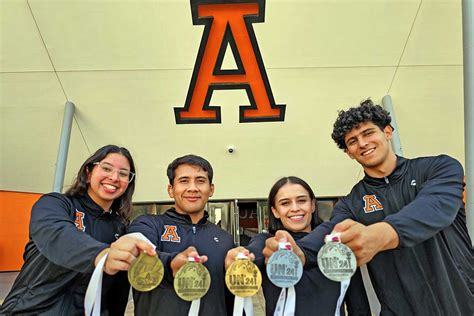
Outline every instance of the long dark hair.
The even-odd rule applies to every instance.
[[[114,145],[106,145],[98,150],[83,163],[72,185],[65,193],[66,196],[73,197],[78,197],[86,194],[89,186],[88,181],[88,175],[92,170],[94,166],[94,163],[102,161],[108,154],[115,153],[123,155],[128,161],[130,165],[130,171],[135,173],[135,167],[133,159],[128,149]],[[111,209],[119,214],[124,220],[128,221],[132,210],[132,196],[134,192],[136,176],[134,177],[123,194],[118,198],[113,201]]]
[[[288,176],[280,179],[273,185],[270,191],[268,199],[268,206],[269,228],[269,232],[274,235],[277,230],[286,230],[282,223],[280,219],[278,219],[274,216],[272,211],[272,207],[275,207],[275,202],[276,196],[281,187],[289,183],[301,185],[308,193],[311,200],[315,202],[315,211],[312,215],[311,224],[311,229],[313,229],[322,222],[319,218],[318,214],[317,203],[315,195],[309,184],[302,179],[298,177],[292,176]]]

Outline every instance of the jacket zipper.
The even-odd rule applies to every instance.
[[[394,195],[389,179],[386,177],[384,177],[385,182],[387,185],[387,189],[390,193],[390,197],[393,203],[395,204],[397,211],[397,213],[400,209],[398,202],[395,196]],[[390,214],[385,213],[385,217],[386,216]]]

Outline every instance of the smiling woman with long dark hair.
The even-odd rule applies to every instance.
[[[265,299],[266,315],[273,315],[282,289],[271,283],[266,273],[265,258],[262,253],[266,239],[272,236],[279,230],[287,230],[295,240],[302,238],[322,222],[318,217],[316,196],[308,183],[302,179],[294,176],[288,176],[278,180],[271,188],[268,199],[268,212],[269,222],[268,233],[261,233],[252,238],[248,246],[235,248],[229,251],[226,260],[226,268],[232,263],[239,252],[249,252],[262,273],[262,286]],[[307,316],[312,315],[335,315],[337,303],[340,293],[340,283],[332,281],[323,276],[318,267],[305,267],[302,277],[295,287],[296,294],[295,315]],[[350,286],[346,297],[347,309],[350,315],[370,315],[370,310],[363,286],[357,289]],[[339,311],[340,315],[345,315],[345,310],[343,304]],[[360,271],[352,277],[360,279]],[[355,282],[356,287],[363,283]]]
[[[0,309],[0,314],[49,315],[84,315],[84,300],[85,292],[95,266],[104,255],[108,255],[104,267],[102,314],[116,315],[123,314],[128,300],[129,287],[125,272],[119,272],[128,269],[132,260],[143,250],[153,254],[154,250],[145,242],[123,235],[131,212],[133,194],[135,186],[135,166],[131,155],[127,149],[113,145],[108,145],[99,149],[83,163],[72,186],[65,194],[53,193],[46,194],[39,199],[32,208],[29,231],[30,239],[25,247],[24,264],[11,290]]]

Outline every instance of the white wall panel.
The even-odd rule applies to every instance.
[[[107,70],[140,69],[172,69],[191,68],[194,62],[202,31],[200,27],[193,27],[192,22],[189,1],[127,1],[83,0],[59,1],[30,0],[30,4],[43,34],[45,42],[58,70]]]
[[[6,190],[32,192],[49,192],[52,188],[56,160],[63,118],[65,98],[60,89],[54,73],[12,73],[10,74],[0,74],[0,146],[0,190]],[[78,132],[74,127],[73,129],[64,185],[70,184],[81,163],[89,155]]]
[[[406,65],[462,65],[462,14],[461,1],[423,1],[422,5],[404,54],[401,64]]]
[[[0,3],[0,72],[14,72],[37,71],[50,71],[53,69],[29,9],[26,1],[22,0],[2,0]]]
[[[396,82],[392,88],[392,99],[399,129],[404,155],[410,157],[433,155],[444,153],[455,157],[464,165],[464,115],[462,76],[462,66],[447,66],[427,67],[402,67],[398,70]]]
[[[360,66],[392,66],[397,64],[417,9],[418,1],[283,1],[276,2],[267,1],[266,18],[265,23],[255,25],[262,52],[268,67],[337,67]]]

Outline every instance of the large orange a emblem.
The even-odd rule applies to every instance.
[[[194,25],[205,25],[205,27],[197,57],[184,107],[174,107],[176,124],[203,123],[221,123],[221,112],[219,106],[210,106],[210,101],[214,90],[245,89],[251,105],[240,105],[240,122],[284,121],[286,105],[277,105],[274,100],[269,82],[258,46],[252,23],[264,22],[265,0],[191,0],[191,10]],[[229,44],[234,56],[237,69],[233,70],[222,70],[221,68],[226,49]]]
[[[164,233],[162,235],[160,240],[163,241],[180,242],[180,238],[178,234],[177,233],[177,227],[174,225],[164,225],[165,229]]]
[[[363,195],[364,205],[364,211],[365,213],[369,213],[377,211],[383,210],[383,207],[381,203],[375,195],[365,195],[364,197]]]

